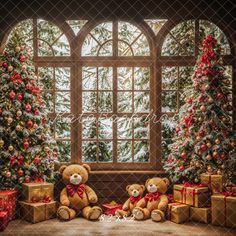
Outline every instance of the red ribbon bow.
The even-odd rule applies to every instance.
[[[76,193],[78,194],[80,198],[83,198],[83,194],[85,190],[85,185],[83,184],[78,185],[68,184],[67,186],[66,184],[67,194],[68,192],[69,196],[74,197],[72,196]]]
[[[236,193],[232,192],[222,192],[222,194],[226,197],[231,197],[229,196],[235,197],[236,195]]]
[[[141,196],[136,196],[138,197],[131,196],[130,198],[130,202],[133,204],[137,202],[141,199]]]
[[[148,201],[157,200],[160,196],[160,195],[157,191],[156,193],[147,193],[144,198],[146,198],[144,199]]]

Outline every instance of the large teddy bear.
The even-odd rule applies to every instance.
[[[60,167],[59,172],[61,173],[63,182],[66,186],[61,192],[60,197],[60,201],[61,205],[57,212],[58,218],[62,220],[70,220],[76,217],[78,213],[82,213],[83,217],[90,220],[94,220],[98,219],[102,212],[101,208],[97,206],[90,207],[90,203],[96,203],[98,199],[96,193],[90,187],[85,184],[88,179],[88,175],[90,171],[90,167],[86,164],[81,165],[77,164],[73,164],[68,166],[64,165]]]
[[[167,188],[169,184],[169,180],[166,178],[160,178],[156,177],[147,180],[145,186],[148,192],[145,196],[145,197],[140,200],[135,207],[132,212],[134,216],[134,218],[138,220],[142,220],[147,219],[151,217],[153,221],[161,221],[165,219],[165,213],[168,203],[168,198],[166,194]]]
[[[142,198],[145,188],[145,186],[143,185],[137,184],[127,185],[126,189],[128,193],[129,197],[125,203],[123,204],[122,209],[123,210],[118,210],[116,211],[116,215],[119,217],[130,216],[132,212],[132,211],[137,204],[140,199]]]

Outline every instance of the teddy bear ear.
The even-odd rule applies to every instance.
[[[148,178],[145,183],[145,186],[147,186],[149,181],[150,181],[150,178]]]
[[[67,166],[66,165],[62,165],[59,169],[59,173],[62,174],[64,170],[65,170]]]
[[[89,174],[91,170],[91,169],[89,165],[85,164],[81,165],[86,169]]]
[[[143,185],[141,185],[142,190],[145,191],[145,186]]]
[[[170,182],[168,178],[163,178],[162,180],[167,184],[165,185],[169,186]]]
[[[126,187],[126,191],[128,191],[131,185],[127,185]]]

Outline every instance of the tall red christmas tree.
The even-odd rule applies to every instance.
[[[15,50],[9,51],[5,51],[1,57],[0,78],[0,184],[1,188],[18,187],[22,182],[37,181],[41,181],[45,180],[49,181],[53,179],[54,160],[56,157],[56,142],[51,138],[50,129],[46,116],[43,112],[42,106],[43,102],[40,96],[40,90],[36,83],[36,76],[27,63],[27,57],[22,48],[16,46]]]
[[[194,74],[192,77],[194,87],[188,90],[184,93],[186,103],[182,106],[178,115],[178,123],[171,147],[171,152],[166,161],[164,167],[174,182],[189,181],[187,182],[199,183],[199,175],[204,172],[224,174],[229,181],[233,178],[236,159],[231,158],[234,150],[235,143],[232,130],[232,105],[230,104],[231,96],[230,79],[224,75],[224,69],[220,54],[221,50],[220,46],[210,34],[202,41],[202,52],[196,64]]]

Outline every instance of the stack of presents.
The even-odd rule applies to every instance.
[[[22,201],[17,201],[17,191],[13,190],[0,190],[0,231],[3,231],[7,226],[9,222],[14,219],[18,216],[20,218],[28,221],[32,223],[36,223],[56,217],[57,203],[54,199],[54,185],[51,183],[42,182],[44,183],[24,183],[22,186],[21,197]],[[16,213],[16,208],[20,210]]]
[[[195,222],[210,223],[214,225],[224,226],[229,227],[236,227],[236,186],[231,186],[223,188],[223,183],[224,181],[222,175],[201,174],[201,184],[196,184],[192,185],[188,183],[174,185],[173,194],[173,198],[174,202],[168,204],[167,217],[170,221],[177,223],[183,223],[190,220]]]

